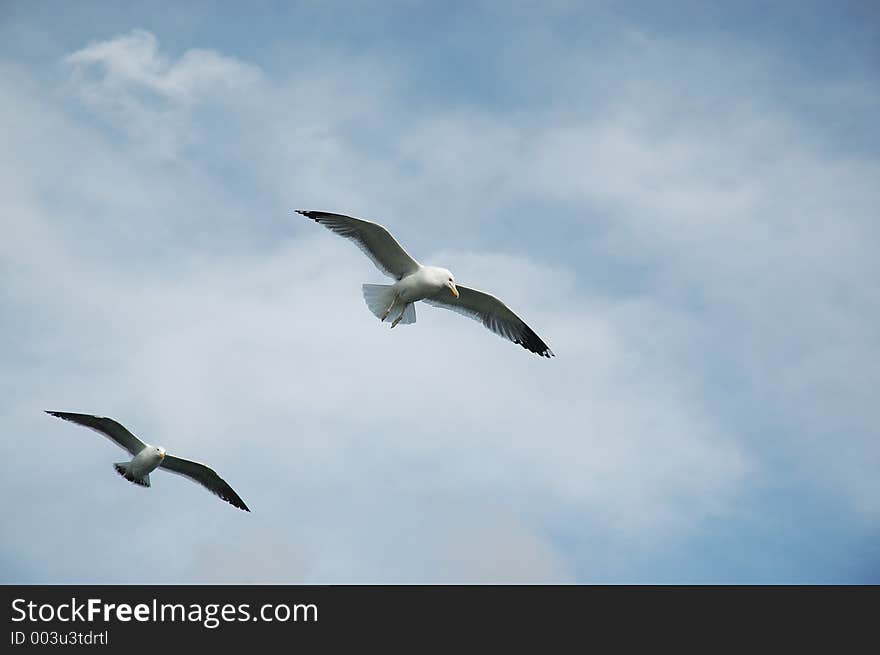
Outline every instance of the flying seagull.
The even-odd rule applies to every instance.
[[[397,280],[393,285],[363,284],[364,300],[372,313],[383,322],[393,316],[391,328],[399,324],[416,323],[415,302],[421,300],[429,304],[458,312],[483,323],[486,328],[536,354],[548,358],[555,355],[543,340],[511,310],[502,301],[487,293],[456,284],[454,277],[450,271],[444,268],[422,265],[409,255],[383,226],[372,222],[339,214],[320,211],[296,210],[296,211],[355,243],[373,262],[382,273]]]
[[[45,410],[50,415],[82,425],[101,433],[129,452],[133,457],[132,461],[114,463],[115,470],[128,481],[144,487],[151,487],[149,473],[158,468],[182,475],[202,485],[210,491],[234,506],[245,511],[250,511],[234,490],[213,470],[203,464],[169,455],[164,448],[146,444],[115,420],[109,418],[77,413],[53,411]]]

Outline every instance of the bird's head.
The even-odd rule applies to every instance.
[[[453,294],[457,298],[459,298],[459,292],[456,286],[455,280],[453,274],[449,270],[445,269],[441,269],[443,276],[443,283]]]
[[[155,447],[155,450],[160,459],[164,459],[166,455],[166,450],[162,447]]]

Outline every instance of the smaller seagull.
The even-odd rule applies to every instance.
[[[119,423],[111,418],[75,413],[45,410],[50,415],[82,425],[103,434],[133,455],[133,459],[128,462],[114,463],[114,469],[129,482],[145,487],[151,487],[149,473],[159,468],[184,476],[200,484],[230,504],[245,511],[250,511],[235,491],[212,469],[200,463],[168,455],[164,448],[146,444]]]
[[[391,329],[400,324],[411,324],[416,322],[415,302],[420,300],[432,305],[454,311],[481,322],[487,329],[537,355],[548,358],[555,356],[550,348],[527,324],[499,299],[485,292],[456,284],[455,278],[448,269],[423,265],[410,256],[385,227],[373,222],[330,212],[306,210],[294,210],[300,214],[352,241],[359,247],[382,273],[397,281],[391,285],[362,284],[363,295],[369,309],[382,322],[393,317]]]

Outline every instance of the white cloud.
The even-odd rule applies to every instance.
[[[819,476],[828,474],[826,462],[834,460],[838,486],[848,491],[852,504],[876,516],[880,490],[870,469],[880,450],[867,442],[874,411],[865,392],[880,383],[873,362],[880,351],[880,340],[866,328],[880,317],[880,293],[865,281],[879,277],[880,269],[871,253],[878,237],[874,214],[880,198],[875,182],[880,170],[877,161],[822,153],[818,144],[777,117],[744,114],[735,128],[698,136],[656,136],[629,122],[594,123],[550,134],[535,160],[539,173],[532,178],[549,190],[600,208],[609,216],[608,248],[631,260],[646,258],[655,270],[658,297],[697,314],[713,340],[703,349],[729,349],[730,355],[719,358],[736,368],[723,374],[741,378],[745,391],[781,417],[790,432],[784,436],[791,459]]]
[[[159,52],[159,45],[155,36],[143,30],[135,30],[130,33],[110,40],[93,43],[67,56],[64,61],[71,66],[75,82],[79,84],[87,84],[90,91],[89,97],[102,96],[102,101],[110,101],[113,92],[127,94],[143,89],[177,102],[189,103],[215,96],[227,98],[260,81],[263,76],[258,68],[210,50],[196,49],[187,50],[177,61],[171,61]],[[101,73],[93,72],[96,66]]]
[[[166,158],[177,156],[182,147],[193,144],[198,135],[192,120],[192,113],[198,104],[221,103],[232,105],[261,85],[264,77],[258,68],[208,50],[198,49],[187,50],[175,61],[161,54],[156,36],[143,30],[134,30],[128,34],[105,41],[95,42],[67,56],[64,61],[71,69],[70,88],[93,111],[129,136],[139,148]]]

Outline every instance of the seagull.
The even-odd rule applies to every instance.
[[[128,481],[144,487],[150,487],[150,473],[158,468],[182,475],[200,484],[230,504],[245,511],[251,511],[238,495],[215,471],[203,464],[169,455],[164,448],[146,444],[119,423],[111,418],[75,413],[45,410],[50,415],[85,426],[104,435],[129,452],[133,457],[132,461],[114,463],[115,470]]]
[[[381,272],[397,281],[391,285],[366,284],[362,286],[364,298],[369,309],[382,322],[392,316],[391,329],[400,324],[416,323],[415,302],[421,300],[429,304],[458,312],[481,322],[486,328],[536,354],[549,358],[555,355],[543,340],[521,319],[499,299],[487,293],[456,284],[454,276],[445,268],[422,265],[409,255],[384,226],[376,223],[340,214],[320,211],[295,210],[300,214],[352,241],[367,255]]]

